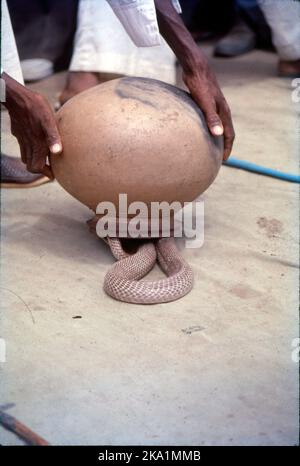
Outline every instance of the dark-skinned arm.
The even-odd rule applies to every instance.
[[[216,136],[224,134],[224,161],[230,156],[235,135],[230,111],[229,107],[219,86],[216,78],[208,63],[207,58],[197,45],[178,14],[175,9],[170,0],[155,0],[158,21],[160,32],[175,54],[183,70],[183,80],[195,101],[204,113],[208,126],[212,134]]]
[[[5,101],[1,103],[8,109],[11,122],[11,132],[17,138],[20,148],[22,161],[26,164],[28,171],[35,173],[42,173],[50,178],[54,178],[50,168],[47,164],[47,158],[50,152],[54,154],[58,154],[62,152],[62,146],[53,111],[47,101],[42,95],[27,88],[19,83],[4,72],[1,76],[5,83]]]

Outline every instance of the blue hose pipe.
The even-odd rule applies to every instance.
[[[234,158],[235,157],[230,157],[226,162],[222,162],[227,166],[237,168],[267,176],[277,178],[282,180],[296,183],[300,183],[300,176],[295,174],[287,173],[255,164],[250,162]]]

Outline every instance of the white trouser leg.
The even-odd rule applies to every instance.
[[[280,59],[284,60],[293,61],[300,59],[300,2],[297,0],[258,0],[259,4],[272,31],[272,35],[273,43],[277,50]]]

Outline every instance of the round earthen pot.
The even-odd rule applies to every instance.
[[[124,77],[101,84],[74,97],[63,106],[57,114],[57,122],[63,145],[63,154],[51,156],[51,164],[55,177],[65,190],[95,212],[99,201],[112,201],[117,209],[119,193],[125,193],[128,197],[128,204],[135,201],[142,201],[148,204],[152,201],[178,201],[182,203],[191,201],[208,188],[215,178],[221,166],[223,150],[223,137],[212,137],[208,130],[202,112],[187,93],[175,87],[156,80],[149,79]]]

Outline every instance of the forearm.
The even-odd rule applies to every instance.
[[[177,13],[170,0],[155,0],[155,3],[157,14],[158,23],[161,34],[169,45],[177,57],[185,73],[191,72],[197,68],[198,70],[207,66],[207,61],[206,56],[202,53],[184,24],[179,14]]]
[[[154,0],[156,8],[159,27],[161,33],[172,49],[177,57],[183,69],[183,80],[189,90],[192,97],[204,113],[209,130],[215,136],[220,136],[224,133],[224,159],[227,159],[231,151],[234,138],[234,131],[229,107],[223,95],[216,78],[208,63],[206,56],[197,45],[174,8],[170,0]]]

